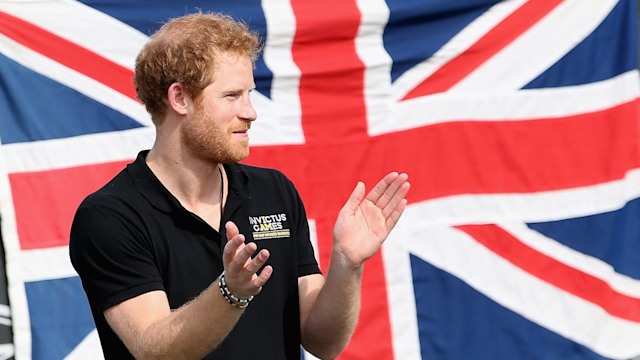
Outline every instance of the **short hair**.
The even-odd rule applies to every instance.
[[[249,57],[254,64],[261,50],[261,43],[258,34],[250,30],[244,22],[237,21],[228,15],[198,12],[169,20],[154,34],[141,50],[136,59],[134,81],[138,98],[143,102],[154,123],[159,126],[167,111],[165,99],[168,88],[175,82],[180,82],[192,97],[197,100],[205,87],[212,83],[218,57],[221,54],[229,53]]]

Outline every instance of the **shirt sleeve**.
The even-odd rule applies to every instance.
[[[155,263],[149,240],[138,224],[133,221],[124,214],[104,206],[92,204],[83,204],[77,212],[72,225],[69,248],[72,264],[80,276],[87,296],[93,308],[102,311],[121,302],[150,291],[159,290],[164,290],[162,278],[159,270]]]
[[[297,238],[299,242],[297,246],[298,250],[298,277],[301,277],[313,274],[322,274],[316,259],[316,255],[311,241],[309,225],[304,205],[297,191],[291,182],[291,184],[295,195],[294,200],[296,204],[296,213],[298,217],[296,233],[299,234]]]

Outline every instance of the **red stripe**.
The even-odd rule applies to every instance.
[[[468,49],[436,71],[415,88],[405,95],[404,100],[426,95],[447,91],[488,60],[503,49],[550,12],[563,1],[559,0],[529,0],[487,33]]]
[[[466,225],[456,227],[470,235],[477,241],[508,261],[529,273],[559,288],[600,306],[607,312],[616,317],[640,323],[640,299],[631,297],[614,290],[607,282],[569,266],[530,247],[509,233],[495,225]]]
[[[351,181],[341,181],[343,177],[352,180],[354,168],[350,167],[341,169],[335,166],[347,153],[341,153],[336,158],[330,149],[326,155],[314,156],[323,152],[334,145],[342,149],[345,143],[368,142],[365,99],[363,91],[365,66],[357,55],[355,42],[360,24],[361,16],[355,1],[334,0],[318,1],[293,0],[291,5],[296,18],[296,32],[292,48],[292,56],[301,72],[299,94],[302,113],[302,124],[305,136],[304,156],[312,156],[314,163],[306,163],[308,184],[299,186],[308,186],[307,208],[313,209],[316,221],[321,263],[328,264],[332,242],[332,230],[336,214],[349,193],[341,191],[356,184]],[[391,328],[389,320],[384,271],[381,256],[377,255],[368,261],[363,278],[362,291],[363,302],[360,317],[360,324],[341,358],[351,358],[374,357],[380,360],[393,359]],[[292,151],[285,148],[278,156],[288,158]],[[295,168],[300,165],[289,161],[285,169]],[[324,196],[324,192],[333,192],[336,196]]]
[[[355,40],[358,33],[361,15],[354,1],[335,0],[319,1],[298,1],[292,1],[292,7],[296,17],[297,28],[292,47],[292,56],[301,72],[299,93],[302,110],[302,119],[306,144],[328,144],[365,138],[367,133],[366,111],[364,93],[364,65],[356,53]]]
[[[1,11],[0,12],[0,32],[15,41],[63,65],[87,76],[133,99],[137,99],[132,81],[133,77],[133,71],[117,64],[101,56],[52,33],[23,20]]]
[[[387,171],[394,170],[407,172],[413,185],[409,201],[419,201],[459,194],[526,193],[566,189],[603,183],[623,178],[628,171],[640,167],[640,157],[638,125],[640,99],[606,110],[563,118],[505,122],[452,122],[378,136],[367,142],[316,147],[254,147],[248,161],[253,164],[272,166],[283,170],[303,191],[302,195],[313,217],[318,216],[327,209],[336,209],[344,199],[317,195],[318,189],[330,189],[333,194],[349,194],[356,180],[365,180],[370,185]]]
[[[126,161],[39,172],[9,174],[9,180],[12,190],[19,241],[22,250],[29,250],[68,245],[71,223],[76,210],[81,201],[90,193],[102,186],[124,167],[130,161]]]

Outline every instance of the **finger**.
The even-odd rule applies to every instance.
[[[247,263],[243,271],[250,277],[257,273],[261,267],[265,264],[268,259],[270,255],[268,250],[262,249],[256,256]]]
[[[233,276],[236,274],[242,274],[250,259],[257,249],[257,245],[254,243],[249,243],[244,245],[244,247],[238,251],[236,255],[230,263],[227,269],[227,273],[232,274],[229,276]]]
[[[253,281],[253,285],[257,287],[258,288],[260,288],[265,285],[268,280],[269,280],[273,272],[273,270],[272,266],[268,265],[263,268],[263,269],[260,273]]]
[[[406,209],[407,201],[406,199],[402,199],[399,203],[395,208],[393,212],[389,215],[387,219],[386,218],[385,226],[388,232],[389,232],[394,228],[401,216],[405,209]]]
[[[375,204],[376,204],[383,195],[385,191],[388,187],[395,179],[398,175],[397,171],[388,174],[380,180],[368,194],[367,193],[366,199],[370,201]]]
[[[394,171],[383,178],[376,186],[368,196],[367,199],[373,202],[378,208],[383,209],[394,199],[394,197],[402,187],[403,184],[407,182],[409,176],[405,173],[399,174]],[[396,202],[404,196],[403,195],[396,199]]]
[[[406,196],[411,186],[409,182],[405,181],[406,182],[402,183],[395,193],[391,197],[391,198],[384,208],[382,210],[382,214],[386,220],[396,209],[398,205]]]
[[[238,253],[245,247],[244,242],[244,237],[242,234],[238,234],[233,237],[228,241],[223,250],[223,264],[225,268],[228,268],[233,261],[236,257]]]

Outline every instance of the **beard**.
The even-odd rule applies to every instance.
[[[212,115],[203,109],[199,109],[194,115],[185,119],[186,123],[182,128],[182,144],[191,156],[214,163],[232,163],[240,161],[246,158],[249,154],[249,149],[248,140],[240,141],[233,138],[233,130],[228,128],[223,128],[217,123]]]

